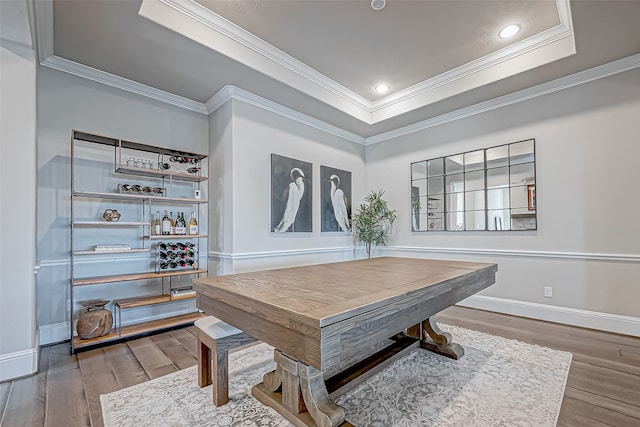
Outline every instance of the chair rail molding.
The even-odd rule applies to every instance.
[[[215,259],[230,260],[237,260],[254,259],[278,257],[297,256],[319,254],[324,254],[348,252],[355,252],[357,248],[353,246],[348,246],[344,247],[320,248],[299,249],[291,250],[270,251],[254,252],[232,253],[213,251],[209,251],[208,256]]]
[[[470,255],[493,256],[525,257],[530,258],[563,259],[573,260],[596,261],[618,262],[629,263],[640,263],[640,254],[606,253],[580,252],[540,251],[514,250],[492,249],[451,248],[441,247],[424,247],[402,246],[391,246],[383,249],[392,252],[406,252],[429,253]]]

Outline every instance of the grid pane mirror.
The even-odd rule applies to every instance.
[[[412,231],[488,231],[533,230],[537,229],[535,186],[536,182],[535,169],[535,139],[530,139],[509,144],[411,163],[411,193]]]

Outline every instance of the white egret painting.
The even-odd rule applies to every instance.
[[[312,164],[307,162],[278,155],[272,153],[271,158],[271,231],[280,233],[289,232],[312,232],[312,188],[311,184]]]
[[[321,184],[321,232],[343,232],[347,233],[351,231],[351,172],[325,166],[320,166]]]

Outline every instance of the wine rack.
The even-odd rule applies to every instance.
[[[192,278],[207,274],[206,257],[201,260],[199,249],[207,237],[206,228],[207,209],[206,188],[207,156],[160,147],[73,130],[71,137],[71,200],[70,303],[71,351],[102,345],[168,328],[189,324],[203,315],[195,308],[195,293],[190,286]],[[81,308],[80,301],[97,298],[111,301],[106,307],[114,312],[114,329],[108,335],[82,339],[75,332],[75,322],[79,316]],[[198,234],[178,235],[155,235],[153,228],[153,213],[168,209],[196,212],[199,222]],[[108,222],[101,216],[105,209],[119,212],[123,217],[118,221]],[[94,247],[121,248],[120,250],[98,251]],[[166,306],[166,309],[144,310],[151,306]]]
[[[160,241],[155,244],[156,262],[156,272],[161,272],[183,270],[194,269],[198,269],[198,247],[197,243],[187,242]]]

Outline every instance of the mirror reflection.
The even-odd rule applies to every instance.
[[[533,230],[537,228],[536,214],[535,141],[532,139],[509,144],[412,163],[411,168],[411,222],[413,231],[480,231]]]

